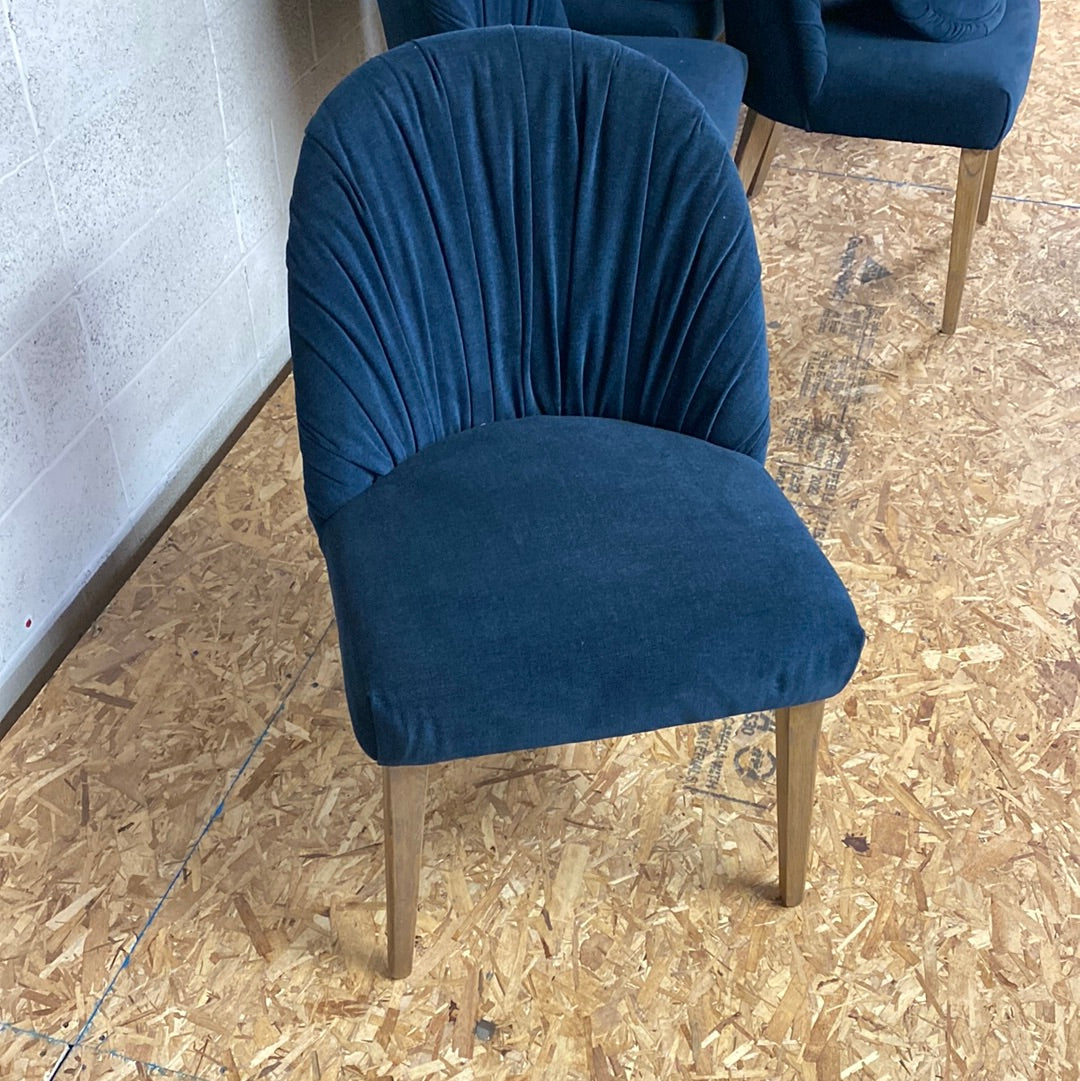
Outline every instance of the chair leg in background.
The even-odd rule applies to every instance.
[[[971,242],[983,187],[984,173],[990,151],[965,149],[961,153],[956,191],[948,273],[945,295],[942,332],[951,335],[956,329],[962,296],[966,279]]]
[[[1001,145],[999,144],[995,149],[989,152],[986,162],[981,188],[977,219],[978,224],[985,224],[988,218],[991,198],[995,181]]]
[[[748,108],[734,158],[748,199],[756,196],[763,186],[777,145],[778,131],[777,123]]]
[[[777,761],[780,896],[782,904],[789,907],[799,905],[804,895],[809,850],[810,828],[819,735],[822,723],[824,703],[820,701],[809,704],[775,710]]]
[[[387,897],[388,965],[390,978],[399,979],[408,976],[412,968],[418,902],[427,778],[427,766],[383,767],[384,820]]]

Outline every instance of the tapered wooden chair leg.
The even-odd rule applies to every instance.
[[[777,762],[780,894],[782,903],[789,907],[800,904],[804,894],[809,851],[811,817],[819,735],[822,723],[824,703],[820,701],[775,711]]]
[[[942,331],[947,334],[955,332],[967,271],[971,242],[982,191],[984,174],[989,151],[964,149],[961,153],[956,191],[948,273],[946,285]]]
[[[776,148],[778,137],[778,128],[775,122],[748,108],[735,154],[734,160],[748,198],[756,197],[763,186]]]
[[[388,967],[390,978],[399,979],[408,976],[412,968],[418,901],[427,777],[427,766],[402,766],[383,768],[384,817],[387,894]]]
[[[754,175],[747,190],[747,199],[754,199],[763,188],[766,179],[778,144],[780,131],[779,125],[774,122],[770,121],[769,132]]]
[[[755,170],[765,133],[763,125],[765,120],[752,109],[747,108],[734,154],[734,161],[745,189]]]
[[[989,152],[986,162],[981,188],[977,219],[978,224],[985,224],[988,219],[990,204],[995,181],[1001,145],[999,144],[995,149]]]

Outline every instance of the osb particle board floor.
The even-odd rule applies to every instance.
[[[1080,1077],[1080,888],[1077,787],[1080,506],[1080,109],[1060,88],[1077,53],[1079,17],[1048,2],[1032,89],[1003,157],[991,223],[977,233],[960,332],[949,340],[936,334],[948,248],[953,154],[787,133],[755,215],[770,319],[775,427],[770,464],[849,584],[870,638],[857,678],[826,716],[808,897],[798,911],[776,907],[771,734],[761,716],[625,740],[466,762],[435,770],[429,799],[417,970],[400,985],[383,977],[380,783],[348,730],[325,575],[304,513],[288,383],[0,746],[0,1077],[16,1079],[425,1078],[1074,1078]]]

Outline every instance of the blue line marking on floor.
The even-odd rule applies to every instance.
[[[14,1035],[38,1040],[61,1047],[70,1047],[68,1041],[8,1022],[0,1020],[0,1033],[9,1033]]]
[[[91,1045],[84,1045],[77,1049],[86,1054],[92,1054],[100,1058],[107,1058],[122,1064],[141,1067],[145,1073],[151,1076],[173,1079],[177,1081],[217,1081],[217,1078],[211,1078],[201,1074],[194,1074],[181,1070],[174,1069],[144,1060],[136,1059],[109,1048],[96,1048]]]
[[[256,739],[216,807],[184,857],[182,862],[138,933],[133,944],[109,982],[71,1046],[84,1046],[93,1024],[105,1001],[114,990],[119,979],[128,966],[139,945],[145,936],[176,885],[181,879],[191,858],[217,819],[223,814],[227,800],[233,791],[267,736],[273,724],[283,712],[287,702],[305,674],[334,623],[332,619],[318,639],[270,716],[263,730]],[[190,1075],[178,1074],[173,1071],[174,1076],[185,1078]],[[206,1081],[197,1077],[194,1081]],[[151,1064],[143,1063],[149,1068]]]

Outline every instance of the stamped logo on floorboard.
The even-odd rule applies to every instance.
[[[817,338],[806,352],[796,404],[791,416],[776,418],[768,468],[815,537],[825,536],[856,427],[857,414],[884,307],[870,302],[878,285],[890,277],[890,271],[868,253],[865,238],[851,237],[840,256],[838,273],[817,325]],[[683,782],[686,790],[766,811],[775,803],[775,742],[773,714],[761,712],[701,724],[696,731],[694,750]]]

